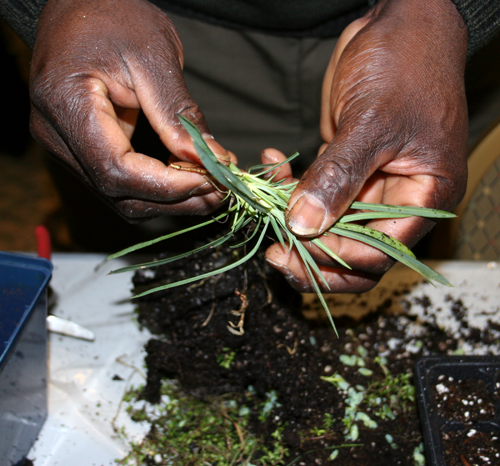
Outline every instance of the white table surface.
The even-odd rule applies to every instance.
[[[113,465],[115,459],[123,457],[127,449],[126,443],[117,436],[113,429],[113,420],[118,413],[120,401],[127,387],[144,383],[144,379],[140,372],[144,373],[144,345],[150,337],[148,331],[140,331],[134,317],[131,296],[131,273],[107,276],[110,270],[126,264],[118,259],[95,272],[96,265],[102,262],[104,256],[88,254],[53,254],[54,269],[51,284],[57,295],[57,304],[52,313],[78,323],[93,331],[96,337],[94,343],[50,333],[49,344],[48,417],[36,442],[28,456],[36,466],[68,466]],[[142,434],[140,425],[128,421],[127,415],[122,412],[116,421],[117,426],[126,425],[131,436]],[[115,375],[120,376],[124,381],[112,380]]]
[[[126,388],[144,383],[144,345],[150,337],[147,331],[140,331],[134,318],[133,305],[130,299],[131,273],[107,276],[108,271],[126,264],[121,259],[105,265],[98,271],[93,270],[105,256],[90,254],[53,254],[54,271],[51,285],[59,297],[53,314],[70,319],[95,332],[96,338],[93,343],[50,333],[49,340],[49,370],[48,395],[49,415],[37,441],[28,456],[36,466],[94,466],[114,465],[117,458],[121,458],[127,453],[127,443],[115,434],[112,426],[124,427],[131,438],[138,438],[145,433],[145,427],[132,422],[119,406]],[[466,306],[470,323],[481,328],[490,320],[500,323],[500,264],[475,262],[430,263],[453,284],[454,288],[424,284],[411,285],[411,293],[401,298],[408,300],[425,295],[430,299],[437,321],[445,327],[452,328],[458,324],[450,309],[450,299],[461,299]],[[369,308],[374,308],[389,297],[394,300],[394,290],[420,281],[416,274],[401,266],[395,266],[375,289],[364,295],[362,299],[369,303]],[[352,295],[336,296],[335,314],[355,310],[361,297]],[[465,348],[467,352],[479,354],[486,348]],[[418,304],[413,304],[411,312],[420,313]],[[120,376],[124,381],[112,380],[115,375]]]

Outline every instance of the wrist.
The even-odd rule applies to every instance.
[[[385,18],[392,19],[393,23],[400,22],[405,31],[423,39],[427,39],[427,43],[434,44],[439,48],[447,43],[450,54],[455,56],[459,60],[465,62],[468,44],[468,38],[467,27],[453,0],[380,0],[367,14],[380,19]]]

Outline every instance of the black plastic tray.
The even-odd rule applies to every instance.
[[[416,363],[415,373],[417,396],[417,401],[422,427],[427,461],[430,466],[446,466],[443,444],[441,438],[443,432],[460,431],[469,428],[473,428],[479,432],[494,432],[500,434],[500,398],[497,385],[500,381],[500,356],[437,356],[423,358]],[[461,422],[456,420],[447,418],[439,412],[435,404],[433,389],[441,375],[459,380],[479,379],[484,381],[488,389],[496,400],[495,405],[495,416],[489,419],[470,423]]]

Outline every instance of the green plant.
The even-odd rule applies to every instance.
[[[413,454],[413,458],[415,462],[415,466],[425,466],[426,462],[426,460],[424,454],[424,445],[425,444],[421,443],[416,447],[415,448]]]
[[[206,143],[198,129],[188,120],[179,115],[181,122],[192,137],[194,146],[204,166],[195,170],[206,175],[208,179],[213,179],[221,187],[227,190],[227,197],[230,201],[227,210],[214,218],[183,230],[132,246],[109,256],[109,260],[202,227],[232,217],[229,231],[224,235],[194,250],[169,258],[122,268],[110,273],[118,273],[162,265],[182,258],[206,248],[212,248],[223,244],[237,232],[254,224],[253,231],[244,242],[234,247],[241,247],[253,241],[253,245],[247,253],[233,263],[210,272],[176,282],[156,287],[137,295],[137,297],[158,291],[204,279],[227,271],[238,266],[251,258],[258,250],[270,227],[285,250],[296,249],[300,256],[306,269],[313,287],[334,328],[334,323],[320,289],[320,282],[327,291],[329,285],[303,242],[288,229],[285,219],[287,204],[296,183],[284,184],[284,180],[275,181],[279,167],[286,163],[254,166],[247,172],[242,171],[233,164],[226,166],[219,162]],[[344,215],[323,235],[334,234],[361,241],[376,248],[420,273],[429,281],[451,286],[445,278],[417,260],[412,252],[399,241],[383,233],[357,223],[379,218],[402,218],[412,216],[418,216],[432,218],[451,218],[453,214],[433,209],[405,206],[395,206],[354,202],[351,207],[356,213]],[[349,265],[341,258],[326,246],[320,236],[309,241],[349,270]],[[290,161],[299,154],[294,154],[286,161]],[[174,165],[175,168],[184,169]]]
[[[358,441],[360,424],[369,429],[379,428],[377,422],[365,412],[368,411],[371,415],[384,420],[388,419],[393,420],[399,415],[415,408],[415,388],[411,381],[411,373],[392,375],[387,366],[385,357],[375,356],[372,362],[380,367],[383,376],[377,380],[373,380],[365,386],[360,384],[353,385],[337,372],[329,376],[323,376],[321,379],[334,385],[344,397],[346,405],[342,422],[344,426],[343,434],[347,441]],[[367,349],[358,345],[357,354],[347,355],[343,354],[338,357],[341,363],[350,367],[358,367],[358,372],[366,377],[372,377],[374,371],[365,368],[369,361]],[[420,466],[426,463],[422,453],[422,447],[415,448],[414,455],[415,465]],[[384,436],[393,450],[399,447],[389,433]]]
[[[251,411],[247,403],[253,404],[257,401],[254,393],[250,390],[245,394],[228,394],[204,400],[186,394],[175,381],[166,381],[161,387],[162,403],[155,408],[146,404],[140,405],[140,389],[130,390],[123,399],[128,405],[127,410],[132,419],[138,422],[146,422],[150,427],[149,433],[139,442],[130,442],[130,453],[118,463],[125,466],[144,464],[153,464],[159,466],[184,466],[189,464],[223,466],[281,466],[288,452],[281,439],[284,426],[278,425],[272,436],[274,440],[270,446],[266,446],[262,438],[251,433],[249,427]],[[266,394],[267,400],[262,403],[263,410],[270,399],[276,406],[275,394]],[[127,438],[126,433],[117,429],[117,433]]]
[[[383,380],[373,382],[367,389],[367,402],[372,408],[376,409],[375,414],[383,419],[387,417],[394,418],[394,412],[406,412],[414,407],[415,399],[415,388],[411,381],[412,373],[407,373],[392,375],[386,365],[387,363],[385,358],[375,357],[373,361],[380,366],[385,376]]]
[[[233,361],[236,355],[236,351],[232,350],[229,348],[225,347],[222,351],[224,352],[217,357],[217,361],[220,367],[222,367],[226,369],[229,369],[231,364]]]
[[[263,424],[272,410],[277,407],[281,407],[281,405],[278,401],[278,396],[275,390],[270,391],[265,393],[266,397],[266,401],[261,404],[261,411],[258,418]]]

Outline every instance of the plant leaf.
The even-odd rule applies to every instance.
[[[369,212],[359,212],[361,213],[343,215],[338,221],[337,223],[346,223],[360,221],[365,220],[386,219],[408,218],[410,215],[405,214],[394,213],[388,212],[375,212],[371,211]]]
[[[157,267],[158,266],[173,262],[180,259],[184,258],[208,248],[213,248],[218,246],[222,244],[234,235],[230,231],[229,233],[219,238],[200,247],[181,254],[175,256],[149,262],[128,266],[118,269],[112,271],[107,275],[117,274],[141,269]]]
[[[382,204],[374,204],[355,201],[351,206],[352,209],[368,210],[382,212],[390,212],[402,214],[409,216],[417,216],[429,218],[453,218],[457,216],[452,213],[436,209],[433,209],[415,206],[398,206]]]
[[[139,243],[107,256],[106,261],[118,258],[130,253],[157,243],[183,234],[209,225],[218,221],[227,216],[237,208],[233,206],[233,207],[216,217],[209,220],[188,228],[159,237],[155,239]]]
[[[409,249],[402,243],[393,237],[382,232],[368,227],[355,224],[342,224],[337,224],[337,228],[357,232],[362,234],[376,239],[398,250],[399,251],[404,253],[411,257],[415,258],[413,252]]]
[[[253,171],[256,169],[269,167],[263,171],[258,173],[258,176],[262,176],[270,172],[279,168],[285,164],[290,162],[299,156],[299,152],[296,152],[290,156],[285,160],[279,163],[275,164],[269,164],[257,166],[252,167],[251,170]]]
[[[165,285],[162,285],[146,291],[137,295],[133,296],[133,298],[137,298],[159,291],[165,290],[197,281],[216,275],[223,273],[237,267],[253,257],[258,250],[266,233],[269,223],[268,219],[264,219],[264,225],[259,238],[251,251],[241,258],[233,263],[215,270],[183,280]]]
[[[416,259],[376,239],[358,232],[348,230],[340,228],[334,226],[329,230],[333,233],[353,239],[355,239],[378,249],[383,252],[406,265],[416,271],[433,284],[434,281],[450,287],[452,286],[444,277]]]
[[[279,242],[283,248],[284,249],[286,249],[286,247],[284,239],[282,233],[281,228],[276,220],[275,216],[271,215],[270,218],[271,225]]]
[[[321,304],[327,315],[331,325],[335,332],[337,337],[339,336],[329,308],[324,298],[321,290],[314,274],[309,265],[314,265],[313,269],[316,269],[319,276],[329,289],[329,286],[325,278],[319,269],[317,265],[312,259],[308,252],[303,245],[299,241],[295,245],[302,259],[307,272],[309,276],[315,292]],[[312,260],[312,264],[311,264],[310,260]],[[303,256],[304,251],[305,255]]]
[[[328,290],[330,289],[329,285],[321,271],[319,267],[305,247],[300,241],[296,239],[293,244],[297,250],[302,260],[310,273],[310,277],[315,284],[317,281],[314,274],[310,272],[313,271],[323,283]]]
[[[351,270],[351,267],[342,259],[327,246],[318,238],[314,238],[311,242],[315,245],[328,255],[333,259],[346,268],[350,270]]]
[[[256,235],[259,230],[260,226],[262,222],[262,216],[259,216],[257,220],[257,224],[254,228],[250,236],[240,243],[231,247],[232,249],[236,249],[241,247],[245,244],[251,241]],[[252,221],[252,219],[248,219],[238,230],[242,228]]]
[[[221,184],[231,191],[236,193],[255,209],[259,211],[266,212],[265,208],[253,199],[253,195],[246,185],[240,181],[236,175],[226,166],[219,162],[203,138],[197,127],[182,115],[178,115],[179,119],[192,138],[195,149],[204,166],[211,175]]]

